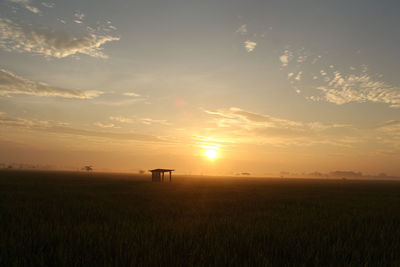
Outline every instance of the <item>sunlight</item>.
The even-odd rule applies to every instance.
[[[211,149],[204,151],[205,156],[209,159],[213,160],[213,159],[217,158],[218,154],[218,151],[214,149]]]
[[[223,140],[214,138],[215,137],[203,136],[198,136],[194,135],[193,138],[194,139],[196,143],[196,147],[200,148],[201,149],[196,151],[200,152],[207,159],[211,161],[221,157],[221,156],[220,152],[224,150],[223,144],[224,142]]]

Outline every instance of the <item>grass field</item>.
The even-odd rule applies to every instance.
[[[151,183],[150,178],[131,175],[85,173],[2,171],[0,177],[0,266],[192,266],[400,266],[400,182],[381,181],[293,180],[283,179],[178,177],[171,183]]]

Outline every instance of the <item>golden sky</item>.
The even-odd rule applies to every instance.
[[[400,37],[398,27],[400,20],[396,12],[400,5],[392,1],[366,2],[361,0],[325,2],[315,0],[299,1],[98,1],[3,0],[0,5],[0,162],[35,164],[62,169],[75,169],[92,164],[95,170],[112,171],[134,171],[153,168],[174,168],[180,173],[225,175],[246,172],[262,176],[278,175],[281,171],[297,173],[319,171],[352,170],[374,175],[382,172],[400,176],[400,79],[398,71]]]

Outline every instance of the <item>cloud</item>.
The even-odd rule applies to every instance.
[[[244,42],[244,46],[247,52],[251,52],[255,50],[254,49],[256,48],[257,43],[253,41],[247,40]]]
[[[206,111],[206,113],[220,116],[228,119],[232,119],[235,121],[240,123],[243,122],[254,124],[260,124],[266,126],[272,126],[270,127],[281,125],[285,125],[300,126],[299,122],[296,122],[288,120],[277,118],[267,115],[263,115],[251,112],[246,111],[239,108],[233,107],[229,109],[222,109],[214,111]]]
[[[292,61],[297,63],[292,65],[287,70],[287,77],[294,90],[298,93],[303,92],[311,94],[305,98],[315,101],[324,101],[340,105],[353,102],[357,103],[370,102],[387,104],[392,108],[400,108],[400,87],[392,85],[386,82],[382,81],[380,75],[370,75],[368,72],[368,66],[362,65],[357,68],[353,66],[349,66],[346,71],[340,71],[334,65],[327,62],[321,62],[322,55],[314,55],[303,48],[293,52],[286,49],[280,59],[282,67],[287,67]]]
[[[297,81],[301,81],[302,73],[302,71],[299,71],[295,77],[294,79]]]
[[[247,25],[245,24],[241,25],[236,31],[236,33],[240,33],[239,34],[243,35],[247,34],[248,30],[247,29]]]
[[[42,2],[41,4],[43,4],[41,5],[47,8],[54,8],[55,6],[55,4],[53,3]]]
[[[322,56],[318,55],[314,55],[308,51],[303,48],[296,50],[290,49],[290,51],[289,48],[284,50],[282,55],[279,58],[282,67],[286,67],[292,63],[297,63],[297,67],[305,63],[310,63],[311,65],[316,63],[320,60]]]
[[[261,126],[259,125],[270,127],[290,125],[295,126],[301,126],[301,123],[293,121],[278,118],[267,115],[263,115],[243,110],[239,108],[232,107],[228,109],[221,109],[214,111],[210,111],[208,110],[204,111],[209,114],[216,115],[225,118],[228,124],[240,124],[244,122],[244,125]]]
[[[356,150],[362,153],[393,154],[400,151],[400,120],[394,120],[386,121],[372,127],[361,129],[351,125],[338,123],[328,124],[317,122],[304,122],[285,119],[263,114],[256,113],[233,107],[228,109],[203,110],[212,116],[207,129],[207,134],[237,145],[243,144],[256,145],[269,145],[279,147],[283,147],[294,146],[298,147],[327,146],[337,147],[339,149],[349,149]]]
[[[356,74],[344,75],[338,71],[334,71],[333,76],[326,79],[326,84],[325,84],[316,88],[324,93],[323,100],[340,105],[347,103],[354,102],[362,103],[363,102],[368,102],[385,103],[390,105],[390,107],[396,108],[400,103],[400,89],[390,85],[382,81],[376,80],[367,74],[355,75]]]
[[[105,34],[99,34],[93,30],[89,30],[82,34],[72,34],[61,31],[53,30],[47,27],[34,26],[30,24],[20,24],[9,19],[0,18],[0,48],[9,51],[32,53],[50,57],[62,58],[77,54],[83,54],[94,57],[103,58],[108,58],[108,56],[102,52],[104,43],[121,39]]]
[[[74,15],[75,19],[74,22],[78,24],[82,24],[83,23],[83,19],[84,19],[86,15],[83,12],[79,11],[75,11]]]
[[[376,126],[376,128],[380,128],[395,127],[400,126],[400,120],[388,120],[390,121],[386,121],[381,123]]]
[[[47,127],[50,125],[50,121],[40,120],[31,120],[22,118],[14,117],[9,117],[3,112],[1,113],[0,114],[0,125],[3,126],[13,127],[17,127],[32,128],[30,127],[36,128],[40,128]]]
[[[120,127],[116,127],[114,124],[110,123],[95,122],[94,125],[102,128],[118,128]]]
[[[167,125],[171,125],[171,123],[170,123],[165,120],[159,120],[148,118],[142,118],[138,120],[144,124],[149,125],[156,124]]]
[[[107,98],[97,99],[91,102],[94,103],[92,104],[111,106],[113,107],[122,106],[128,106],[139,103],[148,104],[150,104],[146,98],[142,97],[132,97],[126,98],[128,97],[125,97],[121,98]]]
[[[83,12],[77,11],[74,13],[74,17],[77,19],[82,21],[85,17],[86,16]]]
[[[103,26],[103,30],[108,32],[111,31],[117,30],[117,27],[113,26],[111,21],[106,21],[106,25],[104,28]]]
[[[293,57],[293,53],[291,51],[287,50],[284,51],[284,52],[279,58],[282,65],[282,67],[287,67],[289,63],[292,59]]]
[[[17,117],[8,117],[3,115],[5,114],[0,114],[0,126],[5,127],[13,127],[45,132],[50,133],[71,135],[91,137],[104,138],[116,140],[136,141],[155,142],[160,142],[165,141],[155,136],[136,133],[105,132],[101,131],[96,131],[66,127],[64,123],[59,123],[59,122],[30,119],[21,118]]]
[[[132,92],[127,92],[123,93],[123,95],[131,97],[139,97],[140,95],[136,93]]]
[[[150,118],[139,118],[132,116],[134,117],[115,116],[110,116],[109,119],[116,122],[123,123],[133,123],[137,122],[148,125],[158,124],[165,125],[170,125],[172,124],[165,120],[158,120]]]
[[[17,75],[9,71],[0,68],[0,95],[12,95],[19,94],[39,96],[60,97],[67,98],[90,99],[98,96],[103,93],[99,91],[85,91],[72,89],[68,89],[51,86],[44,83],[32,81]]]
[[[400,150],[400,120],[390,120],[378,124],[374,129],[375,131],[379,133],[379,135],[376,139],[377,141],[378,139],[380,143],[387,145],[386,149],[382,152],[387,153],[396,153],[396,156],[400,156],[399,152]]]
[[[58,126],[55,126],[44,129],[48,132],[75,135],[93,137],[105,138],[119,140],[142,141],[153,142],[157,142],[164,141],[159,138],[155,136],[151,135],[142,134],[134,133],[125,133],[105,132],[101,132],[74,128],[68,127]]]
[[[124,123],[132,123],[135,121],[131,118],[120,116],[110,116],[109,119],[117,122]]]
[[[265,115],[247,111],[237,108],[231,108],[227,109],[222,109],[211,111],[206,109],[205,112],[215,116],[213,122],[218,126],[214,130],[218,133],[227,133],[227,140],[231,140],[236,138],[239,142],[247,142],[251,143],[255,142],[264,143],[268,143],[276,145],[308,145],[319,144],[348,145],[349,143],[358,142],[359,138],[353,138],[355,129],[349,125],[341,124],[325,124],[318,122],[303,122],[274,117],[269,115]]]
[[[8,1],[19,5],[33,13],[38,14],[42,13],[41,12],[39,9],[31,5],[31,0],[8,0]]]

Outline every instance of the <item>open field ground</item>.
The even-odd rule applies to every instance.
[[[149,177],[120,174],[2,171],[0,177],[0,266],[174,266],[190,265],[205,266],[224,266],[228,265],[257,266],[400,266],[400,181],[358,181],[234,178],[177,177],[172,183],[151,183]]]

